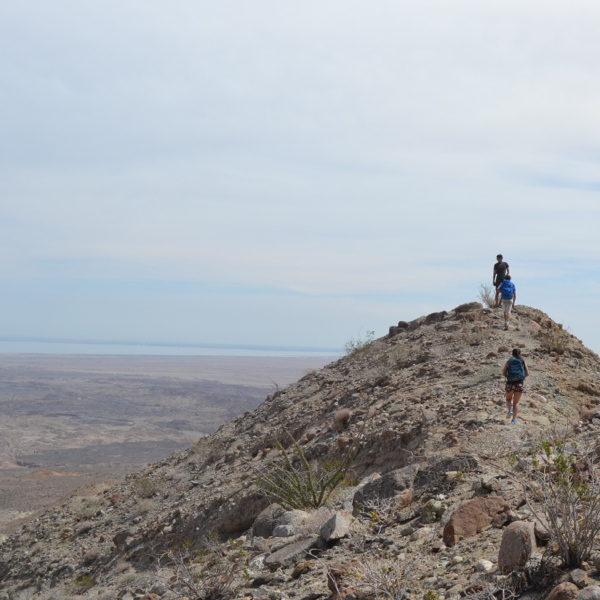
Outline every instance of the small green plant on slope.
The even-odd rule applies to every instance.
[[[495,291],[492,285],[486,284],[480,284],[479,295],[479,299],[483,305],[489,308],[494,308],[495,304]]]
[[[352,338],[345,343],[344,347],[346,354],[350,355],[355,354],[363,350],[368,346],[374,341],[375,332],[372,330],[367,330],[365,336],[363,337],[359,334],[358,338]]]
[[[289,510],[294,509],[318,508],[325,505],[332,493],[345,479],[349,469],[358,449],[358,440],[360,436],[356,436],[342,460],[328,461],[321,460],[309,462],[301,446],[288,434],[292,442],[288,448],[284,448],[280,443],[275,444],[275,448],[281,453],[281,463],[274,465],[271,469],[260,472],[256,484],[273,500]]]
[[[600,534],[600,481],[597,468],[593,462],[594,456],[590,453],[580,452],[575,443],[554,437],[542,440],[531,456],[524,458],[514,454],[509,459],[513,465],[512,475],[523,486],[529,506],[536,517],[541,523],[548,527],[558,547],[558,553],[564,566],[569,568],[578,567],[591,555],[595,538]]]
[[[369,500],[368,505],[357,505],[359,517],[368,521],[375,535],[379,535],[389,526],[393,524],[398,513],[398,500],[395,498],[378,498]]]
[[[78,590],[87,590],[92,588],[95,584],[93,577],[87,574],[78,574],[73,580],[71,584],[72,587]]]

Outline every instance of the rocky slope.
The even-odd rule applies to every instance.
[[[244,414],[187,450],[131,476],[114,487],[95,485],[78,490],[64,505],[49,511],[4,541],[0,549],[0,600],[91,598],[134,600],[223,597],[314,600],[334,596],[353,598],[384,596],[437,599],[489,594],[491,589],[510,588],[537,598],[562,578],[574,589],[592,589],[598,574],[590,563],[580,572],[560,571],[547,581],[533,581],[532,568],[521,568],[518,582],[499,553],[508,524],[534,521],[523,501],[522,489],[502,470],[507,451],[526,447],[542,431],[559,427],[582,443],[597,436],[599,430],[600,358],[540,310],[519,306],[508,331],[503,331],[502,313],[473,303],[390,327],[390,334],[270,395],[256,410]],[[284,457],[276,444],[289,447],[291,434],[309,461],[332,465],[356,450],[349,472],[327,506],[316,511],[288,511],[273,505],[257,485],[258,474],[277,467]],[[519,347],[531,370],[517,426],[506,419],[501,371],[513,347]],[[543,551],[544,533],[540,533],[527,554],[530,564]]]

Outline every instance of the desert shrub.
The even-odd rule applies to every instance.
[[[382,558],[374,557],[357,563],[356,570],[351,574],[357,584],[367,586],[372,597],[378,600],[404,600],[419,591],[417,581],[411,575],[417,563],[423,558],[418,555],[410,560],[403,560],[399,558]]]
[[[467,346],[477,346],[483,344],[490,335],[483,329],[480,327],[476,326],[474,327],[467,327],[461,332],[460,339],[463,344]]]
[[[367,521],[375,535],[379,535],[389,526],[395,523],[398,512],[398,502],[396,498],[379,498],[369,500],[368,506],[358,506],[358,517]]]
[[[524,489],[529,506],[536,518],[548,529],[557,546],[559,555],[565,567],[580,567],[583,561],[590,557],[595,539],[600,532],[600,482],[592,453],[582,452],[575,443],[561,437],[550,436],[543,440],[524,458],[511,454],[513,469],[512,474],[521,484]]]
[[[332,461],[318,460],[309,462],[301,446],[292,438],[292,443],[287,449],[280,443],[273,444],[281,455],[281,462],[258,474],[257,485],[274,501],[280,504],[288,510],[295,509],[318,508],[326,504],[332,493],[345,479],[349,468],[356,454],[359,435],[355,439],[342,460]]]
[[[131,514],[134,516],[142,516],[148,514],[156,505],[156,501],[152,499],[144,498],[137,501],[131,509]]]
[[[488,284],[480,284],[479,292],[478,297],[482,304],[488,308],[493,308],[495,305],[495,290],[493,286]]]
[[[205,600],[223,600],[234,597],[236,587],[248,577],[247,569],[249,560],[248,553],[242,548],[243,541],[238,540],[221,543],[213,538],[206,538],[205,542],[200,550],[192,551],[189,545],[184,543],[181,548],[171,550],[157,559],[157,577],[176,598],[195,598]]]
[[[366,349],[374,340],[375,332],[371,330],[367,330],[364,336],[360,335],[356,338],[352,338],[345,343],[344,347],[346,354],[353,355],[358,353]]]
[[[411,357],[411,353],[409,347],[401,344],[397,344],[393,349],[390,354],[390,367],[403,368],[410,365]]]
[[[94,578],[88,574],[78,574],[73,580],[71,584],[72,587],[78,590],[87,590],[92,588],[95,584]]]
[[[563,354],[570,348],[572,340],[569,332],[561,328],[553,328],[549,329],[543,329],[539,331],[536,336],[539,341],[543,349],[549,352],[555,352],[558,354]]]
[[[334,414],[333,419],[333,426],[334,430],[339,432],[343,430],[348,428],[349,423],[351,415],[350,410],[346,408],[338,409]]]
[[[142,498],[150,498],[156,494],[159,490],[159,486],[157,481],[150,477],[146,476],[139,476],[134,482],[132,487],[135,494]]]
[[[191,448],[190,455],[190,459],[200,468],[211,465],[222,457],[226,446],[225,442],[221,439],[214,436],[207,436],[202,438]]]

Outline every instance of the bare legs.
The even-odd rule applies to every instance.
[[[506,402],[507,412],[512,410],[512,419],[515,420],[517,419],[518,409],[518,404],[522,396],[522,392],[514,392],[506,392]]]

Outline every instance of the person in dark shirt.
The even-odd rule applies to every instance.
[[[508,263],[503,261],[503,257],[500,253],[497,257],[497,261],[493,267],[493,285],[496,290],[495,297],[495,306],[498,307],[500,306],[499,299],[499,292],[498,287],[506,278],[506,276],[510,274],[509,267]]]

